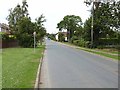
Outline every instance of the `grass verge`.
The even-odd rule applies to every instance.
[[[89,49],[81,49],[85,51],[86,51],[97,54],[103,56],[108,57],[113,59],[118,60],[118,56],[114,55],[112,55],[105,53],[94,51],[93,51]]]
[[[34,49],[32,48],[11,48],[3,49],[2,56],[2,88],[33,88],[35,83],[36,77],[38,66],[40,62],[39,61],[43,54],[42,53],[44,50],[45,46],[41,46],[37,48],[36,49],[35,53],[34,54]]]

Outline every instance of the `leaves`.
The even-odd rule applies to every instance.
[[[63,29],[66,29],[68,33],[68,36],[69,42],[70,40],[74,34],[74,31],[79,27],[82,25],[82,21],[80,17],[78,16],[72,15],[68,15],[64,17],[62,21],[60,21],[57,25],[57,29],[58,27],[61,32]]]
[[[44,28],[43,22],[47,21],[43,18],[45,18],[42,14],[37,20],[36,18],[36,22],[32,22],[30,17],[27,15],[29,15],[28,11],[27,7],[28,9],[28,5],[26,1],[27,0],[23,0],[22,5],[21,7],[19,4],[13,9],[10,9],[9,12],[10,12],[7,18],[7,19],[9,23],[10,28],[12,31],[12,32],[16,37],[19,42],[20,46],[25,47],[33,47],[34,42],[33,37],[33,33],[35,30],[37,34],[36,37],[36,42],[39,43],[37,42],[42,41],[43,38],[46,33],[45,26]]]

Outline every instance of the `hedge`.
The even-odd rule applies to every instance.
[[[99,45],[116,45],[120,44],[120,40],[118,38],[114,38],[108,39],[102,38],[100,39],[99,40]]]

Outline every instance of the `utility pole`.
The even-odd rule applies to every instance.
[[[92,10],[91,14],[92,14],[91,27],[91,49],[93,46],[93,36],[94,38],[93,32],[94,34],[93,30],[93,26],[94,14],[94,2],[96,1],[92,0],[94,1],[90,0],[86,0],[84,1],[85,3],[90,5],[92,2]]]
[[[93,18],[94,12],[94,5],[96,10],[97,8],[98,10],[100,3],[114,2],[116,1],[114,0],[84,0],[84,3],[86,3],[86,5],[91,5],[92,3],[92,13],[90,14],[92,14],[91,27],[91,48],[93,45],[94,40],[93,37],[94,39],[94,34],[96,34],[92,31],[94,31],[93,28],[93,24],[94,16]]]
[[[92,11],[92,15],[91,28],[91,49],[93,45],[93,25],[94,15],[93,17],[94,13],[94,3],[93,1]]]
[[[34,39],[34,52],[35,54],[35,49],[36,39],[35,41],[36,32],[33,33]]]

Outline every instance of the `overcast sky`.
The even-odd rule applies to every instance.
[[[83,22],[90,16],[90,12],[86,10],[90,10],[90,7],[88,7],[84,4],[84,0],[27,0],[29,6],[28,8],[30,16],[32,19],[33,22],[34,20],[34,19],[38,17],[42,14],[44,15],[47,20],[44,24],[46,28],[47,32],[51,33],[55,33],[59,30],[57,28],[56,30],[57,24],[58,23],[62,20],[64,16],[69,15],[76,15],[80,16]],[[0,0],[0,23],[7,23],[6,17],[7,17],[9,13],[8,11],[10,8],[14,8],[18,3],[21,4],[22,2],[22,0]]]

